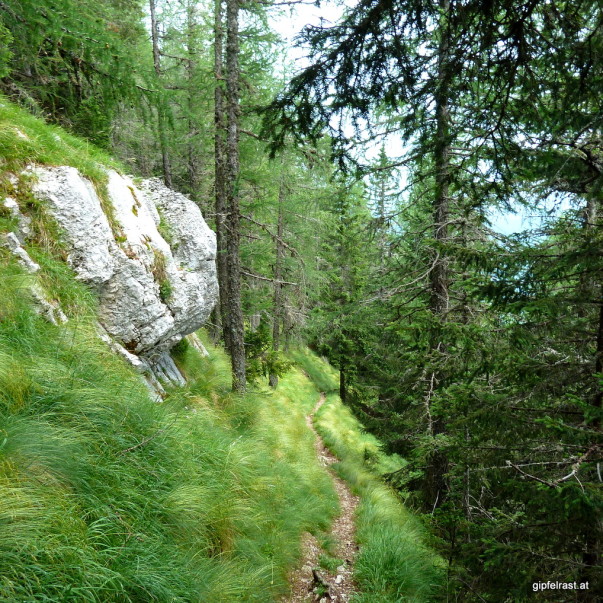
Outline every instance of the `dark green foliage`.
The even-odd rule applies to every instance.
[[[109,142],[112,117],[119,103],[124,100],[134,102],[149,85],[145,80],[151,78],[135,54],[146,36],[141,21],[142,12],[140,2],[124,4],[109,1],[91,2],[75,2],[71,0],[31,2],[16,0],[8,0],[4,5],[4,23],[12,35],[11,80],[4,83],[4,91],[37,111],[58,121],[98,144],[107,148]]]
[[[0,78],[4,77],[9,73],[10,69],[9,64],[12,57],[12,54],[10,50],[10,45],[12,41],[12,37],[10,33],[4,25],[2,20],[0,18]]]
[[[270,328],[267,322],[262,320],[257,329],[253,330],[247,328],[245,336],[245,350],[247,362],[246,368],[248,381],[252,383],[257,381],[261,378],[267,378],[271,374],[281,377],[287,373],[292,367],[292,363],[281,353],[272,349],[272,340]]]

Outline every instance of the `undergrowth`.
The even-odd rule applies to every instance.
[[[43,277],[24,274],[4,252],[0,253],[0,550],[0,601],[146,602],[153,601],[220,603],[232,601],[271,601],[287,590],[286,573],[298,558],[301,532],[326,530],[338,507],[330,479],[315,457],[312,433],[305,427],[303,417],[316,402],[318,392],[298,370],[283,378],[277,392],[259,388],[240,398],[229,392],[229,365],[222,351],[212,348],[210,358],[204,358],[191,346],[181,346],[177,360],[191,381],[187,387],[173,389],[162,404],[154,403],[136,374],[98,339],[94,326],[95,300],[66,267],[38,251],[35,259],[42,264]],[[67,312],[71,321],[60,328],[47,323],[34,312],[27,286],[40,277]]]
[[[377,439],[366,432],[348,408],[343,405],[338,394],[328,394],[325,402],[314,417],[315,426],[329,449],[341,460],[332,466],[361,499],[356,512],[356,537],[359,547],[353,574],[360,591],[353,599],[354,603],[391,603],[405,601],[424,602],[436,599],[442,582],[445,563],[428,547],[429,536],[419,519],[405,508],[399,494],[385,484],[379,476],[396,471],[406,463],[400,456],[384,454]],[[307,351],[303,352],[304,368],[310,375],[321,374],[324,361]]]

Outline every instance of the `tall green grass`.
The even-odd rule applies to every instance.
[[[294,362],[299,366],[321,392],[329,393],[339,390],[339,372],[323,358],[319,357],[309,349],[300,347],[290,350],[289,355]]]
[[[5,253],[0,255],[0,600],[5,601],[193,602],[270,601],[287,591],[286,574],[299,555],[300,533],[326,529],[338,506],[330,479],[314,458],[313,437],[302,420],[319,395],[300,371],[286,376],[277,392],[262,388],[240,398],[230,394],[228,365],[222,351],[212,348],[210,358],[203,358],[191,347],[178,350],[178,361],[191,381],[187,387],[174,389],[162,404],[153,403],[138,376],[98,339],[94,327],[95,300],[58,261],[45,256],[42,277],[24,275]],[[34,312],[26,285],[39,277],[65,307],[71,320],[62,328],[48,324]]]
[[[405,508],[399,494],[384,484],[379,476],[395,471],[406,463],[400,456],[384,454],[378,440],[366,431],[336,394],[331,393],[314,417],[315,426],[329,449],[342,461],[333,466],[361,498],[356,513],[356,536],[360,549],[355,563],[354,576],[360,591],[352,600],[356,603],[391,603],[404,601],[423,602],[436,600],[443,580],[445,564],[428,545],[429,536],[419,519]],[[304,369],[309,375],[322,374],[324,361],[306,350],[303,354]]]

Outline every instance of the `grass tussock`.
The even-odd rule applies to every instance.
[[[287,590],[286,572],[297,559],[301,532],[326,530],[338,504],[329,478],[314,456],[312,433],[304,426],[303,417],[316,402],[317,392],[300,371],[288,374],[277,392],[261,388],[239,398],[229,392],[228,362],[221,351],[212,348],[210,358],[204,358],[191,346],[181,345],[176,359],[191,381],[187,387],[174,389],[162,405],[152,402],[140,378],[97,338],[94,327],[94,298],[75,280],[69,270],[39,251],[35,257],[42,265],[42,275],[25,275],[4,253],[0,255],[0,541],[0,601],[138,602],[143,601],[187,602],[272,601]],[[33,311],[27,285],[34,279],[44,279],[71,318],[63,328],[48,324]]]
[[[331,394],[315,416],[315,424],[325,443],[342,462],[333,466],[361,499],[356,514],[357,540],[360,548],[355,567],[355,578],[361,592],[354,599],[354,603],[391,603],[403,601],[425,602],[435,599],[443,578],[444,562],[427,545],[428,535],[419,519],[405,508],[399,494],[384,484],[378,476],[397,470],[405,461],[398,456],[384,454],[377,439],[364,431],[361,424],[341,402],[337,394]]]

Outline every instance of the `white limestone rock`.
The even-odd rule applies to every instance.
[[[174,262],[167,265],[172,294],[167,302],[174,316],[187,316],[191,320],[200,324],[205,323],[218,298],[218,286],[215,259],[216,255],[216,237],[204,220],[199,207],[183,195],[168,188],[158,178],[142,181],[141,188],[145,197],[158,211],[159,224],[162,231],[168,237]],[[204,301],[203,297],[209,297],[212,301],[211,308]],[[180,333],[187,334],[193,331],[180,329]]]
[[[21,246],[21,242],[15,233],[9,232],[2,235],[2,245],[8,248],[18,261],[29,273],[34,274],[40,270],[40,266],[35,262],[31,258],[25,249]]]
[[[57,302],[48,298],[45,290],[39,285],[39,284],[35,283],[29,287],[30,294],[32,295],[37,313],[44,317],[49,322],[57,326],[68,322],[68,318],[64,313]]]
[[[32,233],[31,228],[31,219],[22,213],[15,199],[11,197],[8,197],[4,199],[3,205],[10,213],[12,217],[16,219],[18,227],[18,231],[16,236],[21,244],[25,243],[27,239],[31,237]]]
[[[82,281],[99,289],[110,279],[115,269],[115,243],[109,223],[104,213],[99,199],[92,183],[80,175],[76,168],[69,167],[55,167],[51,168],[34,168],[30,170],[35,176],[35,181],[32,186],[32,191],[35,196],[46,203],[52,214],[64,232],[70,249],[67,260]]]
[[[61,228],[69,248],[68,262],[74,269],[78,278],[96,289],[100,300],[99,321],[110,336],[123,344],[127,351],[149,357],[159,356],[185,336],[199,328],[207,319],[217,300],[218,289],[215,262],[215,235],[207,226],[198,207],[191,201],[154,180],[136,187],[131,179],[109,170],[105,206],[112,215],[109,220],[94,186],[71,167],[36,167],[29,170],[35,177],[31,192],[44,201]],[[167,375],[170,382],[182,382],[180,377],[166,361],[159,363],[160,370]],[[159,232],[159,222],[165,222],[161,230],[172,234],[169,244]]]
[[[196,333],[192,333],[186,337],[187,340],[191,346],[195,349],[204,357],[209,357],[209,353]]]

